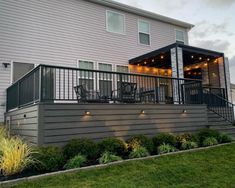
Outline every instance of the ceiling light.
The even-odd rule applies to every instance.
[[[86,115],[90,115],[92,113],[89,111],[85,111],[84,114]]]

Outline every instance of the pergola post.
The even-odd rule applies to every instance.
[[[170,51],[171,55],[171,59],[172,77],[175,78],[184,78],[183,61],[183,52],[182,48],[179,48],[176,44],[176,47],[171,49]],[[179,101],[174,103],[176,104],[180,103],[182,102],[182,98],[180,85],[183,84],[181,80],[176,81],[178,82],[175,81],[171,84],[173,84],[173,101]]]

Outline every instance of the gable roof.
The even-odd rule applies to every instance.
[[[142,16],[146,17],[160,21],[167,23],[169,23],[178,26],[183,27],[187,29],[191,29],[195,25],[185,22],[175,19],[171,18],[158,14],[152,12],[137,8],[117,2],[116,2],[112,0],[86,0],[88,1],[105,6],[112,8],[113,8],[127,12]]]

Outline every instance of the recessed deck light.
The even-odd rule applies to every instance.
[[[87,115],[91,115],[91,112],[89,111],[85,111],[84,114]]]

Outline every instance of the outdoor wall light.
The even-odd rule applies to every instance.
[[[85,110],[84,115],[91,115],[91,112],[90,111],[86,111]]]
[[[185,113],[183,114],[187,113],[187,110],[186,109],[183,109],[182,113]]]
[[[140,114],[145,114],[146,113],[143,109],[142,111],[141,109]]]
[[[7,68],[10,64],[11,63],[2,63],[5,68]]]

